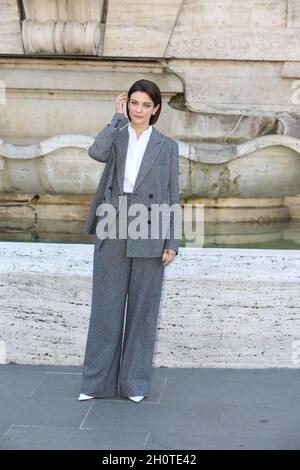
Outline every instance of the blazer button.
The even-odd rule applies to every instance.
[[[152,221],[148,220],[148,224],[152,223],[150,222]]]
[[[111,186],[109,186],[109,189],[112,190],[114,188]]]
[[[148,210],[151,211],[151,207],[148,207]]]
[[[152,192],[151,194],[150,192],[149,197],[152,198],[153,196]]]

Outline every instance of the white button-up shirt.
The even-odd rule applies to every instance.
[[[148,129],[144,130],[138,139],[137,139],[135,131],[130,122],[128,126],[129,139],[126,159],[123,188],[123,191],[128,192],[133,192],[133,189],[142,160],[142,159],[152,131],[152,126],[149,126]]]

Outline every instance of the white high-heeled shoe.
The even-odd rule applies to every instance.
[[[96,398],[94,397],[83,394],[80,394],[78,398],[79,401],[81,401]]]
[[[129,399],[135,402],[139,402],[145,397],[143,396],[134,396],[132,397],[128,397]]]

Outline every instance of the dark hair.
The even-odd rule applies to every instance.
[[[126,103],[126,108],[128,119],[131,121],[128,108],[128,103],[130,99],[132,93],[139,91],[147,93],[154,103],[155,108],[158,104],[160,105],[154,116],[152,114],[149,123],[149,125],[155,124],[159,117],[161,110],[162,103],[161,94],[159,87],[153,82],[145,79],[142,79],[135,82],[130,88],[128,92],[128,100]]]

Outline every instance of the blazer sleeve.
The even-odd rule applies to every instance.
[[[110,123],[108,124],[99,132],[91,146],[88,148],[88,152],[89,156],[96,160],[100,162],[107,162],[110,154],[114,139],[119,131],[125,124],[129,122],[128,118],[124,114],[120,112],[116,112],[113,116]]]
[[[176,223],[175,225],[174,213],[175,212],[171,211],[170,220],[170,227],[168,237],[165,241],[164,248],[169,248],[175,250],[178,256],[178,246],[180,243],[179,230],[181,234],[180,226],[181,222],[181,211],[179,189],[179,148],[178,144],[174,139],[173,143],[171,155],[169,187],[170,187],[170,205],[176,205]]]

